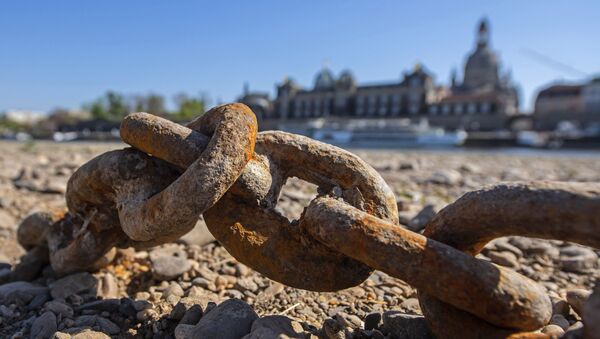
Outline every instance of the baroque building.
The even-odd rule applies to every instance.
[[[477,28],[475,50],[467,57],[462,82],[458,83],[454,73],[450,86],[436,85],[432,74],[422,65],[417,63],[411,71],[404,72],[398,80],[385,83],[369,84],[358,84],[353,74],[347,70],[340,73],[337,77],[328,69],[324,68],[316,74],[312,88],[304,88],[288,77],[276,87],[276,98],[271,101],[265,93],[251,93],[246,90],[238,100],[247,104],[254,110],[262,124],[270,127],[273,123],[310,121],[319,118],[376,118],[380,119],[399,118],[409,118],[416,121],[427,118],[431,124],[451,129],[479,129],[486,130],[503,128],[509,117],[518,113],[518,96],[516,88],[511,84],[509,75],[500,73],[501,66],[497,56],[490,46],[489,25],[486,19],[482,19]]]

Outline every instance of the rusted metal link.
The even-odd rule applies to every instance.
[[[489,240],[499,237],[514,235],[570,241],[600,249],[600,184],[595,183],[540,182],[503,184],[468,193],[443,209],[427,226],[424,234],[428,237],[447,244],[475,256]],[[487,338],[526,337],[534,335],[501,329],[474,317],[470,314],[442,302],[440,298],[430,293],[420,293],[419,298],[422,309],[433,332],[440,338],[455,338],[469,332],[475,338]]]
[[[328,246],[370,266],[403,280],[418,288],[419,293],[427,293],[498,326],[526,330],[533,330],[545,325],[550,318],[552,310],[550,301],[542,287],[531,280],[513,271],[473,257],[444,244],[405,229],[396,227],[390,223],[367,214],[347,204],[343,201],[327,197],[321,197],[312,201],[305,213],[301,227],[314,237]]]
[[[358,157],[341,149],[300,136],[282,132],[263,132],[258,135],[254,156],[231,189],[210,209],[204,213],[205,220],[211,232],[228,250],[238,260],[273,279],[294,287],[319,291],[333,291],[357,285],[366,279],[372,271],[370,267],[330,249],[306,234],[298,225],[298,221],[291,221],[275,210],[279,193],[287,178],[293,176],[317,184],[321,193],[336,190],[355,206],[391,222],[397,221],[397,209],[393,193],[378,174]],[[155,134],[157,127],[151,124],[138,124],[134,127],[140,138],[127,138],[129,125],[122,124],[123,141],[183,168],[189,163],[191,155],[202,152],[203,143],[184,143],[186,139],[202,140],[198,132],[173,126],[169,134]],[[138,144],[138,140],[144,140],[153,136],[154,143],[175,149],[182,147],[187,151],[176,153],[168,150],[154,150]],[[164,126],[175,124],[163,120]],[[194,129],[199,127],[192,123],[188,126]]]
[[[86,269],[114,246],[151,246],[175,240],[192,229],[200,214],[213,205],[235,181],[253,154],[257,128],[255,116],[249,108],[241,104],[231,104],[216,107],[194,121],[206,135],[199,140],[188,137],[185,142],[203,144],[203,152],[194,154],[183,171],[158,158],[133,149],[120,150],[104,153],[85,164],[74,173],[68,182],[66,196],[68,212],[63,218],[53,224],[46,237],[50,253],[50,262],[54,270],[60,274]],[[137,113],[124,120],[125,130],[131,132],[127,137],[140,138],[135,133],[138,124],[165,120],[143,113]],[[153,134],[168,139],[171,129],[161,129],[160,123],[152,124],[156,129]],[[150,139],[138,139],[138,143],[152,145],[154,151],[159,151],[161,146]],[[36,223],[21,225],[23,235],[34,232]]]

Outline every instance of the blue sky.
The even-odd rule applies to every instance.
[[[556,80],[572,81],[581,80],[585,76],[568,68],[573,68],[590,75],[600,73],[600,1],[384,1],[189,1],[69,1],[0,1],[0,111],[7,109],[48,110],[57,106],[75,108],[111,89],[129,94],[160,93],[169,98],[182,91],[192,94],[206,92],[216,101],[232,101],[241,93],[244,82],[249,82],[251,89],[274,92],[274,85],[288,75],[304,86],[312,86],[313,78],[325,61],[336,74],[347,67],[353,71],[359,82],[393,81],[417,62],[421,62],[435,75],[438,82],[448,83],[451,69],[457,67],[460,73],[467,53],[473,48],[475,27],[480,17],[487,16],[491,23],[492,45],[521,88],[522,108],[530,109],[533,96],[540,86]],[[551,67],[530,52],[541,53],[567,66]]]

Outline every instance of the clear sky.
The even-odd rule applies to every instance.
[[[461,76],[466,54],[473,48],[476,23],[484,15],[491,21],[492,45],[521,88],[522,108],[530,109],[533,97],[540,86],[556,80],[575,81],[600,72],[600,1],[508,1],[383,1],[310,1],[288,0],[262,1],[162,1],[143,0],[63,1],[0,1],[0,109],[25,109],[46,111],[57,106],[76,108],[112,89],[128,94],[159,93],[170,99],[177,92],[198,93],[205,90],[215,101],[232,101],[241,93],[244,82],[249,82],[251,89],[274,92],[274,85],[288,75],[304,86],[312,86],[313,78],[325,61],[336,74],[347,68],[351,69],[359,82],[393,81],[417,62],[421,62],[436,76],[437,82],[448,83],[451,69],[457,67]],[[561,63],[555,66],[546,57]]]

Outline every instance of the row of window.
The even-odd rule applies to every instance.
[[[480,114],[489,114],[494,113],[496,108],[494,103],[486,102],[482,102],[480,103],[457,103],[449,104],[449,103],[438,105],[431,105],[428,110],[431,115],[447,115]]]

